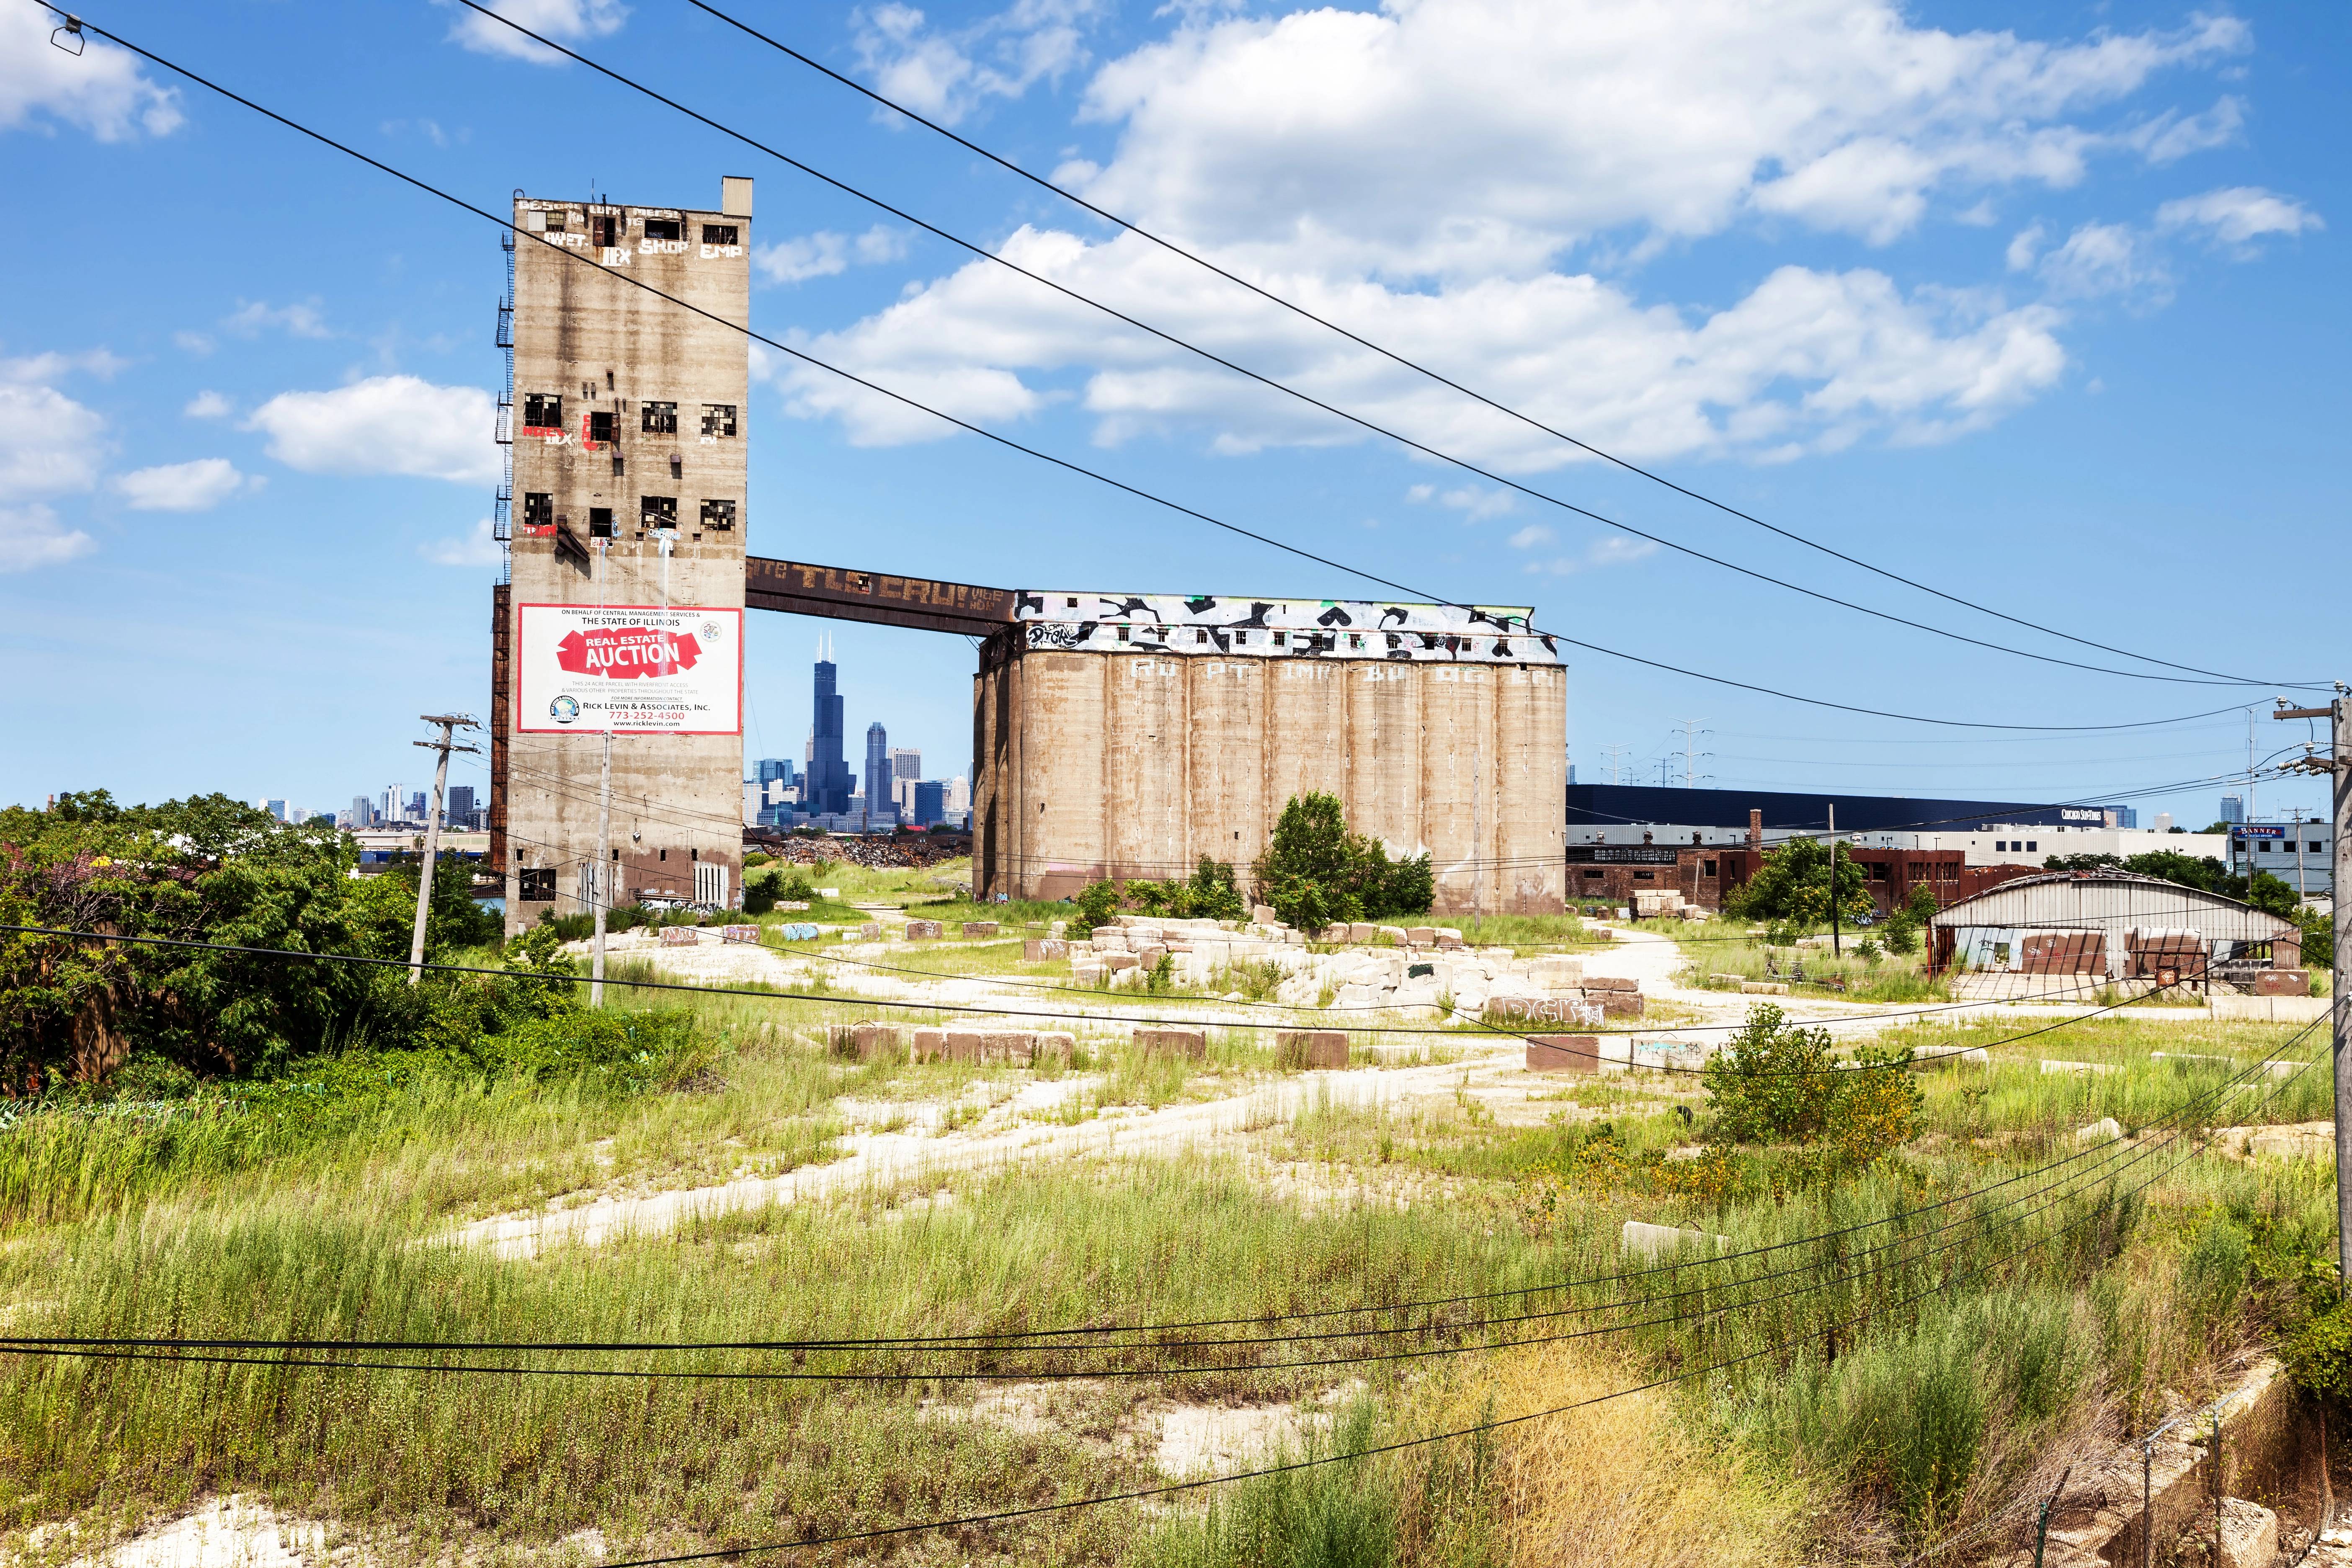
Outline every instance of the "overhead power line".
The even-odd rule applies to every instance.
[[[2073,668],[2124,678],[2195,685],[2279,685],[2250,679],[2168,676],[2083,663],[1977,638],[1846,599],[1738,563],[1606,516],[1426,444],[1221,355],[949,231],[677,100],[631,76],[614,69],[475,0],[455,0],[459,5],[672,110],[971,254],[1207,362],[1412,450],[1538,500],[1751,579],[1869,616],[1993,651]]]
[[[959,417],[679,298],[626,273],[604,268],[593,258],[551,242],[491,212],[334,139],[84,18],[84,29],[226,99],[524,239],[531,240],[575,262],[830,374],[1006,448],[1176,513],[1278,551],[1389,588],[1417,601],[1459,605],[1459,602],[1343,563],[1201,510]],[[1938,718],[1839,702],[1680,667],[1529,625],[1528,634],[1667,673],[1828,710],[1947,728],[2026,732],[2109,732],[2166,726],[2240,710],[2240,705],[2162,719],[2098,724],[2038,725]],[[58,15],[67,14],[47,0],[31,1]]]
[[[1103,208],[1061,185],[1022,167],[1010,160],[966,138],[945,126],[925,116],[919,111],[883,95],[783,43],[772,36],[752,27],[737,17],[720,10],[705,0],[687,0],[690,5],[730,26],[861,95],[878,105],[916,122],[1030,183],[1058,196],[1090,214],[1171,254],[1203,268],[1280,308],[1328,331],[1400,366],[1445,387],[1495,411],[1554,438],[1579,448],[1594,457],[1658,485],[1794,542],[1821,552],[1890,581],[1895,582],[1927,594],[1960,607],[1970,609],[2021,627],[2052,636],[2074,644],[2126,658],[2189,672],[2196,675],[2215,678],[2220,683],[2261,685],[2274,684],[2317,689],[2329,689],[2329,683],[2322,681],[2300,681],[2273,682],[2223,676],[2217,672],[2152,656],[2139,654],[2116,647],[2101,643],[1994,609],[1989,606],[1934,587],[1927,584],[1875,565],[1868,562],[1802,535],[1771,523],[1707,495],[1682,485],[1655,471],[1643,468],[1539,420],[1526,413],[1461,384],[1422,363],[1370,340],[1254,282],[1161,236]],[[2043,658],[2047,657],[2019,649],[2004,647],[2000,650],[2028,658]],[[1878,613],[1841,600],[1834,600],[1849,608],[1864,609],[1865,613]],[[1684,550],[1682,546],[1661,540],[1657,541],[1672,549]],[[1958,636],[1933,627],[1921,627],[1946,636]],[[1799,592],[1811,592],[1794,584],[1780,583],[1780,586],[1795,588]],[[1526,493],[1546,500],[1554,499],[1528,489]],[[2072,661],[2052,659],[2051,662],[2068,663]],[[1741,571],[1746,569],[1732,566],[1731,570]],[[2095,668],[2100,667],[2078,666],[2078,668]],[[1980,644],[1979,646],[1996,647],[2000,645]],[[472,5],[472,0],[460,0],[466,4]],[[1973,641],[1977,639],[1964,637],[1959,640]],[[1916,626],[1919,623],[1906,622],[1903,624]],[[2105,671],[2108,673],[2126,673],[2130,672]],[[481,6],[474,5],[473,9],[481,10]],[[863,193],[852,192],[859,195],[863,198]],[[1567,505],[1556,500],[1553,504]],[[1697,552],[1685,552],[1695,555]],[[1444,458],[1448,461],[1457,461],[1452,458]],[[1816,594],[1815,597],[1827,597]],[[1624,526],[1619,523],[1611,526]],[[1644,538],[1654,537],[1644,534]],[[1718,562],[1717,564],[1730,564]],[[502,22],[507,18],[499,17]],[[509,26],[516,26],[509,21]]]

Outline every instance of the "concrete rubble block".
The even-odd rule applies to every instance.
[[[1134,1044],[1148,1056],[1180,1056],[1199,1061],[1205,1058],[1205,1034],[1202,1030],[1162,1027],[1139,1027],[1133,1031]]]
[[[1253,908],[1251,918],[1253,922],[1260,925],[1273,926],[1279,924],[1279,918],[1276,910],[1270,906],[1257,905]]]
[[[1066,1067],[1076,1059],[1076,1043],[1075,1034],[1058,1031],[1038,1031],[1034,1036],[1034,1061],[1054,1061]]]
[[[1380,925],[1373,928],[1375,939],[1402,946],[1406,944],[1408,938],[1406,929],[1391,925]]]
[[[943,1053],[945,1059],[956,1062],[979,1062],[982,1058],[984,1037],[981,1030],[950,1029],[944,1032]]]
[[[1604,1016],[1638,1018],[1644,1016],[1646,999],[1637,991],[1605,991],[1586,993],[1587,1003],[1597,1003]]]
[[[1402,1008],[1434,1006],[1439,991],[1433,980],[1426,978],[1408,979],[1399,985],[1390,999],[1391,1005]]]
[[[1348,1065],[1349,1050],[1347,1033],[1337,1030],[1287,1030],[1276,1033],[1278,1066],[1287,1070],[1343,1068]]]
[[[1066,942],[1057,939],[1028,939],[1024,943],[1024,962],[1042,962],[1060,960],[1069,956],[1069,948]]]
[[[1130,948],[1129,939],[1126,931],[1108,928],[1097,928],[1088,939],[1090,946],[1097,952],[1126,952]]]
[[[826,1026],[825,1037],[828,1054],[836,1058],[855,1058],[857,1053],[856,1025],[838,1024]]]
[[[784,912],[805,912],[811,908],[810,903],[806,900],[779,900],[775,906],[776,910]]]
[[[1990,1051],[1983,1047],[1972,1047],[1958,1051],[1934,1050],[1914,1058],[1914,1067],[1933,1068],[1968,1066],[1991,1066],[1992,1059]]]
[[[1110,972],[1104,962],[1090,957],[1073,961],[1072,971],[1073,980],[1081,984],[1092,984],[1101,980]]]
[[[945,1031],[939,1028],[918,1028],[913,1033],[912,1059],[919,1062],[935,1061],[945,1058]]]
[[[923,920],[910,920],[907,927],[907,938],[910,941],[940,939],[945,934],[940,921]]]
[[[1133,954],[1139,966],[1146,969],[1155,968],[1161,958],[1166,955],[1168,949],[1155,942],[1139,947]]]
[[[1024,1067],[1030,1065],[1036,1052],[1036,1037],[1033,1031],[989,1031],[982,1034],[980,1058],[983,1063]]]
[[[2308,996],[2313,992],[2309,972],[2297,969],[2281,970],[2260,971],[2254,977],[2253,994],[2262,996]]]
[[[1370,922],[1351,922],[1347,929],[1345,940],[1353,944],[1370,943],[1373,939],[1375,929]]]
[[[1445,947],[1461,947],[1464,943],[1463,933],[1457,928],[1432,928],[1438,945]]]
[[[1049,929],[1049,937],[1055,939],[1064,939],[1067,936],[1068,921],[1057,920],[1052,922]]]
[[[2221,1509],[2221,1568],[2272,1568],[2281,1551],[2278,1517],[2271,1509],[2243,1499],[2225,1498]]]
[[[2096,1142],[2111,1141],[2123,1137],[2123,1128],[2114,1117],[2106,1117],[2078,1129],[2075,1136],[2077,1142]]]
[[[1135,955],[1125,952],[1110,952],[1101,955],[1100,962],[1105,969],[1113,973],[1138,968],[1138,960]]]
[[[701,932],[697,928],[679,926],[667,926],[659,929],[659,943],[664,946],[699,945]]]
[[[999,922],[992,921],[975,921],[962,922],[962,935],[967,938],[992,938],[998,935],[1000,929]]]
[[[1424,927],[1406,928],[1405,940],[1410,946],[1434,946],[1436,939],[1436,933],[1433,928]]]
[[[1496,996],[1487,998],[1483,1008],[1485,1018],[1507,1028],[1541,1024],[1596,1026],[1606,1016],[1603,1008],[1581,995],[1533,997]]]
[[[721,928],[721,938],[723,942],[749,943],[757,944],[761,939],[761,927],[755,925],[729,925]]]
[[[858,933],[858,940],[867,942],[877,942],[883,940],[883,927],[877,922],[868,921],[861,927]]]
[[[2046,1058],[2040,1063],[2040,1070],[2045,1074],[2054,1073],[2110,1074],[2117,1069],[2113,1065]]]
[[[1368,1008],[1380,1005],[1380,988],[1370,984],[1352,983],[1339,986],[1335,1005],[1344,1008]]]
[[[1589,992],[1602,992],[1606,991],[1634,992],[1639,990],[1639,983],[1632,978],[1603,976],[1586,976],[1583,982],[1583,988]]]
[[[1588,1073],[1598,1072],[1601,1064],[1600,1037],[1588,1035],[1545,1035],[1529,1037],[1526,1048],[1526,1069],[1531,1071]]]
[[[1544,989],[1556,990],[1580,988],[1582,984],[1582,970],[1580,958],[1548,954],[1529,961],[1527,973],[1531,983]]]
[[[1730,1245],[1727,1237],[1629,1220],[1623,1226],[1621,1239],[1621,1252],[1653,1258],[1680,1254],[1710,1255]]]
[[[1790,988],[1787,983],[1745,979],[1740,982],[1739,989],[1744,994],[1782,995],[1789,994]]]

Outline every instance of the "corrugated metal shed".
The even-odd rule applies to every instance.
[[[1938,970],[1958,962],[1973,971],[2124,977],[2152,973],[2160,965],[2193,975],[2212,963],[2236,962],[2273,942],[2300,948],[2300,929],[2294,923],[2229,898],[2158,879],[2117,871],[2058,872],[2019,879],[1952,904],[1932,918],[1932,962]],[[2273,950],[2273,962],[2293,955]]]

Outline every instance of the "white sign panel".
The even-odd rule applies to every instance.
[[[743,612],[740,608],[526,604],[518,606],[516,654],[517,733],[601,732],[609,724],[615,733],[740,734]]]

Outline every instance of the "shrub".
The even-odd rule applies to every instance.
[[[1780,1142],[1822,1146],[1856,1163],[1866,1163],[1916,1134],[1925,1098],[1908,1069],[1911,1050],[1864,1046],[1847,1062],[1835,1058],[1830,1030],[1791,1025],[1778,1007],[1765,1003],[1751,1009],[1747,1024],[1705,1068],[1706,1082],[1717,1135],[1732,1142]]]
[[[1088,884],[1075,897],[1078,918],[1068,923],[1071,935],[1085,935],[1096,928],[1111,923],[1117,914],[1121,901],[1118,888],[1106,879]]]
[[[1761,868],[1750,880],[1726,900],[1726,912],[1737,918],[1777,921],[1796,921],[1809,926],[1825,921],[1830,918],[1832,868],[1834,864],[1838,908],[1849,917],[1869,912],[1874,907],[1867,890],[1865,870],[1838,849],[1811,839],[1800,838],[1766,852]]]
[[[1433,870],[1427,856],[1391,863],[1381,843],[1348,831],[1341,803],[1329,794],[1311,793],[1291,798],[1278,819],[1266,850],[1252,869],[1259,897],[1286,922],[1311,932],[1338,922],[1425,912],[1434,900]]]

